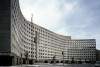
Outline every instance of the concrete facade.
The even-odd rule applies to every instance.
[[[56,55],[56,59],[60,61],[61,59],[62,61],[62,51],[66,52],[65,58],[67,59],[65,60],[69,60],[68,58],[68,54],[71,55],[67,52],[71,50],[69,49],[73,49],[69,46],[73,46],[72,42],[70,42],[74,40],[71,40],[71,36],[65,36],[57,34],[40,26],[33,23],[31,25],[31,22],[26,20],[22,14],[20,8],[19,4],[19,0],[0,0],[0,59],[3,59],[1,60],[0,61],[1,62],[2,62],[0,65],[6,65],[4,64],[11,65],[15,65],[25,63],[25,52],[28,51],[28,59],[29,59],[27,63],[33,64],[32,63],[35,61],[42,61],[49,60],[51,61],[54,55],[55,57]],[[92,40],[94,44],[93,45],[96,45],[95,39],[93,40]],[[84,42],[85,44],[83,45],[90,45],[93,43],[86,44],[86,42]],[[3,61],[5,60],[9,59],[8,60],[10,61]],[[94,46],[94,52],[96,47]],[[93,53],[93,57],[95,61],[94,55]],[[87,41],[88,41],[88,39],[84,40]],[[83,44],[79,44],[77,45],[81,45]],[[76,40],[75,42],[77,42]]]
[[[67,48],[67,58],[68,60],[72,60],[72,56],[73,57],[75,61],[81,61],[79,60],[84,61],[96,61],[96,40],[94,39],[77,39],[75,40],[67,40],[67,45],[68,43]]]

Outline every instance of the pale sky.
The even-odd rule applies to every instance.
[[[33,14],[33,23],[38,24],[38,25],[50,30],[54,32],[62,35],[71,36],[73,40],[74,39],[96,39],[97,50],[98,49],[100,49],[100,29],[99,31],[100,27],[100,0],[19,0],[20,4],[21,10],[25,18],[29,21],[31,21],[31,14]]]

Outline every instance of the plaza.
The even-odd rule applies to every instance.
[[[56,65],[48,64],[36,64],[34,65],[25,65],[13,66],[0,66],[0,67],[94,67],[94,64],[66,64],[63,66],[63,64],[54,64]]]

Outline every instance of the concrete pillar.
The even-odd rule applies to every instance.
[[[36,61],[40,60],[39,59],[39,47],[38,43],[39,39],[38,40],[39,36],[39,35],[37,31],[35,32],[36,34],[35,40],[36,46]]]
[[[21,64],[23,64],[23,59],[21,57]]]
[[[12,65],[17,65],[17,57],[13,56],[12,59]]]
[[[12,57],[12,65],[15,65],[15,59],[16,58]]]

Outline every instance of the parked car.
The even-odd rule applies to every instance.
[[[95,66],[96,67],[100,67],[100,61],[96,61]]]

